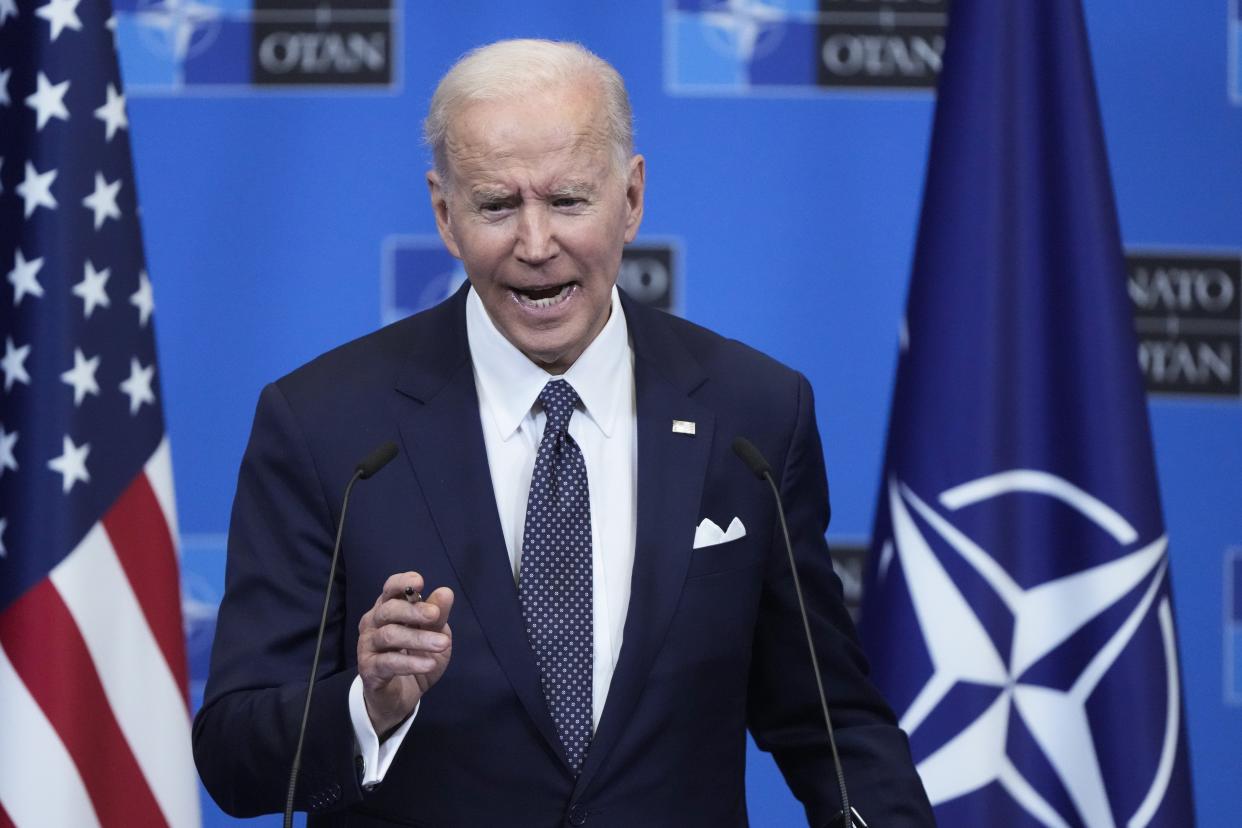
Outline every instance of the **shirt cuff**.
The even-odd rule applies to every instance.
[[[355,738],[355,755],[360,761],[360,785],[367,790],[372,789],[382,781],[413,722],[418,712],[421,701],[406,719],[382,743],[374,730],[364,702],[362,679],[357,675],[351,685],[349,693],[349,710]]]

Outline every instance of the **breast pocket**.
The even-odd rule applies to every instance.
[[[762,554],[754,539],[748,536],[738,539],[693,550],[686,579],[700,578],[754,566],[761,562]]]

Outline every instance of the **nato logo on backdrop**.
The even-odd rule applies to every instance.
[[[395,81],[394,63],[399,52],[394,41],[399,27],[399,7],[388,0],[114,0],[117,44],[128,94],[245,94],[255,91],[330,88],[389,88]]]
[[[666,87],[674,94],[801,94],[815,90],[934,90],[941,66],[949,0],[667,0],[665,9]]]
[[[381,270],[381,322],[388,324],[435,305],[452,295],[467,279],[461,262],[448,253],[437,235],[392,235],[383,242]],[[625,246],[617,284],[638,302],[673,313],[681,311],[679,275],[680,244],[677,240],[645,239]]]
[[[1202,252],[1168,252],[1132,250],[1127,251],[1128,289],[1134,307],[1139,343],[1139,357],[1149,394],[1235,399],[1242,395],[1239,360],[1242,337],[1242,256],[1236,253]]]

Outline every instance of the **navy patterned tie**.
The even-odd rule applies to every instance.
[[[520,565],[519,595],[527,636],[540,669],[545,699],[575,774],[579,771],[591,739],[592,723],[593,636],[592,547],[587,475],[582,452],[566,429],[579,397],[567,381],[551,380],[538,395],[547,418],[535,465],[529,492]]]

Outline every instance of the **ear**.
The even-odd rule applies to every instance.
[[[461,259],[460,249],[454,237],[448,205],[448,192],[447,187],[440,174],[434,170],[427,172],[426,179],[429,189],[430,200],[439,234],[448,251],[456,258]]]
[[[640,155],[635,155],[629,161],[626,191],[627,209],[627,218],[626,229],[624,238],[626,243],[633,241],[637,234],[643,216],[645,183],[645,159]]]

